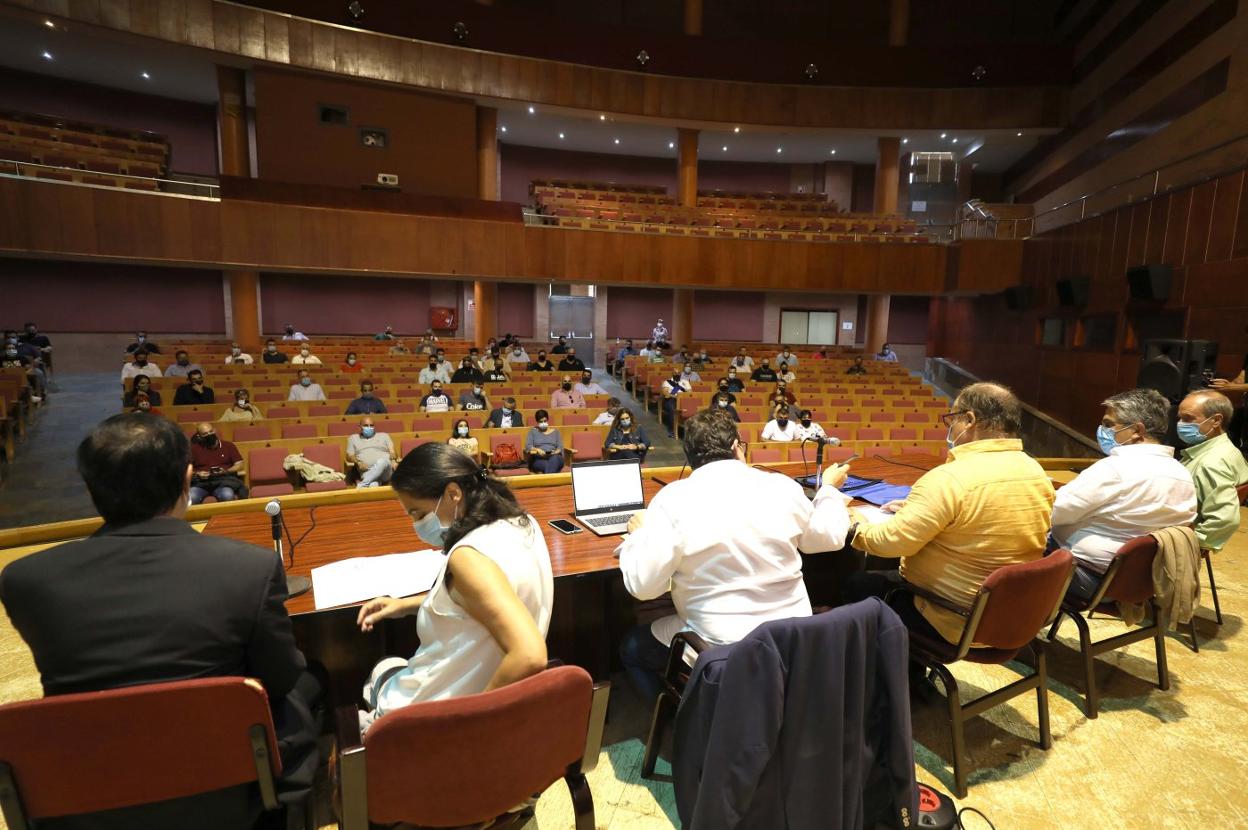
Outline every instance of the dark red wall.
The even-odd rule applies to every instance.
[[[498,329],[500,335],[508,332],[527,338],[534,337],[535,285],[531,283],[500,283],[498,287],[497,307]]]
[[[610,287],[608,297],[606,337],[611,338],[632,338],[638,341],[638,348],[648,338],[658,318],[663,318],[670,332],[673,325],[673,292],[669,289]]]
[[[890,302],[889,325],[887,335],[890,344],[926,344],[928,340],[929,326],[930,298],[925,296],[893,295]]]
[[[874,209],[874,193],[875,171],[874,165],[868,164],[853,164],[852,202],[850,211],[856,213],[871,213]]]
[[[759,341],[763,340],[765,293],[755,292],[696,291],[693,300],[693,336],[695,340],[734,340]]]
[[[4,297],[3,325],[17,327],[30,320],[49,332],[129,333],[135,331],[220,334],[225,330],[222,273],[217,271],[11,259],[0,258],[0,296]]]
[[[761,192],[788,193],[791,189],[791,172],[793,165],[787,164],[744,162],[725,162],[705,158],[699,161],[698,170],[698,186],[700,190],[732,190],[752,192]]]
[[[328,277],[281,274],[262,274],[261,295],[262,330],[267,333],[278,333],[289,323],[312,337],[318,334],[376,334],[388,324],[401,334],[423,332],[429,324],[430,281],[424,279]]]
[[[0,108],[56,116],[122,129],[152,131],[166,136],[172,144],[171,171],[213,176],[218,173],[215,106],[142,94],[22,72],[0,67]]]

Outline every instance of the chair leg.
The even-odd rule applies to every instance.
[[[1092,652],[1092,645],[1089,627],[1086,620],[1077,614],[1071,616],[1075,623],[1079,633],[1080,649],[1085,678],[1085,714],[1090,719],[1097,719],[1099,706],[1099,692],[1096,685],[1095,674],[1095,658]]]
[[[591,790],[586,777],[577,769],[569,771],[565,778],[571,797],[575,818],[575,830],[595,830],[595,814]]]
[[[1191,641],[1191,647],[1194,653],[1199,653],[1199,642],[1195,624],[1196,620],[1196,616],[1194,612],[1188,623],[1188,631]]]
[[[1166,624],[1158,617],[1159,611],[1154,604],[1153,610],[1154,616],[1154,624],[1158,627],[1154,637],[1155,645],[1156,662],[1158,673],[1158,685],[1160,690],[1168,690],[1170,686],[1165,640]]]
[[[947,667],[939,663],[931,667],[939,676],[945,689],[950,721],[952,758],[954,774],[954,793],[957,798],[965,798],[967,791],[966,780],[967,774],[964,762],[965,749],[964,716],[960,700],[957,682]]]
[[[1065,611],[1059,611],[1052,625],[1046,635],[1045,639],[1051,642],[1057,636]]]
[[[667,690],[663,690],[656,699],[644,754],[641,772],[642,778],[649,778],[653,776],[659,750],[662,743],[663,733],[671,714],[671,710],[677,701],[675,697]]]
[[[1036,690],[1037,698],[1039,735],[1039,744],[1042,749],[1048,750],[1052,745],[1049,711],[1048,688],[1047,656],[1045,643],[1038,639],[1032,641],[1031,648],[1035,656],[1035,667],[1039,683]]]
[[[1220,626],[1223,624],[1223,617],[1221,612],[1216,583],[1212,566],[1212,557],[1210,553],[1204,551],[1203,556],[1206,563],[1211,595],[1214,606],[1216,623]]]

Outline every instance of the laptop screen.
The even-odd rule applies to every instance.
[[[643,493],[639,459],[602,463],[573,464],[571,468],[576,513],[608,510],[634,506],[643,504]]]

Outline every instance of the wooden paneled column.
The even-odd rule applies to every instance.
[[[478,197],[483,200],[497,201],[500,197],[499,174],[499,155],[497,135],[497,109],[479,106],[476,111],[478,179]],[[473,287],[475,314],[475,344],[483,349],[490,338],[498,336],[498,283],[476,280]]]
[[[699,36],[702,34],[703,24],[703,0],[684,0],[684,8],[683,31],[684,35]]]
[[[888,42],[889,46],[906,46],[908,42],[910,7],[910,0],[892,0],[890,12],[889,38]]]
[[[483,349],[490,338],[497,338],[498,302],[498,283],[478,280],[474,282],[473,292],[475,311],[475,342],[478,347]]]
[[[876,171],[873,210],[877,213],[896,213],[898,204],[900,143],[900,138],[884,136],[878,139],[878,151]]]
[[[685,207],[696,207],[697,203],[698,177],[697,172],[697,158],[699,130],[694,129],[678,128],[678,205]]]
[[[249,177],[251,172],[248,136],[245,91],[245,71],[233,67],[217,66],[219,95],[218,120],[219,167],[222,175]],[[258,271],[226,271],[229,290],[229,335],[247,350],[260,346]]]
[[[693,339],[692,312],[693,289],[679,289],[674,290],[673,307],[673,316],[671,332],[673,351],[683,344],[691,344]]]
[[[891,296],[887,295],[873,295],[868,296],[864,345],[865,351],[869,355],[878,353],[887,339]]]

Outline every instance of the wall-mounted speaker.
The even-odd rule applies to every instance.
[[[1206,378],[1215,371],[1219,345],[1215,341],[1171,339],[1153,339],[1143,342],[1141,350],[1141,362],[1137,377],[1137,386],[1154,389],[1175,403],[1191,391],[1204,388]]]
[[[1172,270],[1170,266],[1165,264],[1153,264],[1129,268],[1126,273],[1129,289],[1130,298],[1134,300],[1157,301],[1164,301],[1169,298],[1172,275]]]

